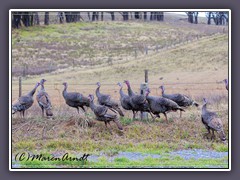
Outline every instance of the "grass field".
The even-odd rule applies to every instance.
[[[221,152],[228,152],[228,144],[223,144],[217,137],[213,142],[205,136],[206,130],[201,121],[201,108],[191,107],[187,109],[182,118],[179,118],[179,113],[172,112],[168,114],[170,123],[166,123],[162,117],[156,121],[148,120],[132,120],[131,112],[125,112],[126,116],[120,119],[124,127],[124,132],[119,132],[113,123],[113,132],[112,136],[105,128],[104,123],[95,121],[89,108],[86,115],[78,115],[76,111],[65,104],[61,94],[63,88],[61,84],[65,81],[69,83],[69,91],[78,91],[86,95],[90,93],[95,94],[96,82],[102,82],[101,91],[110,94],[115,100],[119,99],[119,88],[116,84],[126,79],[130,80],[135,91],[139,91],[140,83],[144,82],[144,70],[149,69],[149,86],[153,95],[160,95],[159,85],[165,84],[167,93],[183,93],[189,95],[201,104],[203,96],[210,100],[209,108],[217,112],[223,122],[225,132],[228,136],[228,94],[222,82],[228,75],[228,35],[225,27],[209,26],[203,24],[193,25],[182,22],[143,22],[139,21],[127,22],[89,22],[25,28],[12,31],[12,100],[16,99],[18,95],[18,76],[22,74],[25,68],[25,77],[23,77],[23,94],[33,88],[34,84],[42,78],[47,79],[45,88],[52,99],[54,119],[45,119],[41,117],[41,113],[36,101],[28,111],[25,119],[21,119],[18,114],[12,117],[12,148],[13,156],[18,153],[27,152],[32,154],[41,153],[47,156],[63,154],[67,152],[73,156],[78,156],[81,152],[101,157],[95,162],[89,162],[85,165],[70,161],[60,162],[47,162],[33,161],[13,162],[23,167],[37,168],[42,167],[135,167],[198,167],[202,168],[215,167],[228,167],[227,156],[219,159],[207,158],[187,160],[177,156],[172,156],[168,153],[179,150],[200,149]],[[107,158],[121,153],[119,152],[135,152],[161,155],[160,159],[149,157],[138,160],[130,160],[124,157],[116,158],[110,162]],[[92,122],[92,127],[85,127],[87,120]],[[43,127],[46,127],[45,135],[43,139]],[[146,55],[146,47],[149,47]]]

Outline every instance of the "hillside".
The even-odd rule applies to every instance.
[[[13,77],[13,97],[17,97],[17,76],[14,76],[14,70],[22,68],[21,64],[27,63],[28,67],[28,71],[37,72],[42,70],[44,73],[40,75],[27,75],[23,82],[23,90],[25,91],[31,88],[33,84],[43,77],[48,80],[49,89],[53,90],[52,94],[55,94],[56,89],[62,89],[62,82],[67,81],[71,86],[68,88],[75,90],[79,89],[88,93],[86,89],[90,90],[95,88],[94,84],[99,80],[103,84],[112,84],[111,87],[102,87],[110,93],[116,92],[118,88],[115,84],[124,80],[129,79],[135,89],[139,88],[139,84],[144,81],[144,70],[149,69],[149,82],[152,88],[157,88],[160,83],[184,83],[207,82],[219,82],[228,76],[228,35],[222,32],[222,27],[199,25],[184,24],[155,23],[133,22],[99,22],[95,23],[86,23],[57,25],[53,25],[46,27],[34,27],[17,31],[13,31],[13,55],[12,59]],[[192,85],[195,91],[187,91],[187,94],[197,95],[200,93],[205,95],[205,91],[196,91],[196,89],[206,89],[219,88],[224,89],[222,84],[205,84],[203,85]],[[169,91],[178,88],[180,92],[186,92],[186,86],[182,85],[175,87],[169,86]],[[148,54],[141,48],[139,45],[143,44],[148,45]],[[162,43],[159,49],[155,49],[157,43]],[[83,86],[76,86],[73,84],[86,84]],[[138,47],[136,57],[134,50]],[[21,39],[18,43],[17,38]],[[81,49],[85,46],[85,50]],[[74,66],[72,63],[74,58]]]

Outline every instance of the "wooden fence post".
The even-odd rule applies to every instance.
[[[22,79],[20,75],[19,80],[19,98],[22,94]]]
[[[140,93],[144,95],[145,95],[146,91],[148,87],[148,70],[143,71],[145,72],[145,82],[140,85]],[[147,112],[141,112],[141,120],[144,119],[148,119],[148,115]]]
[[[145,83],[148,83],[148,70],[143,71],[145,72]]]

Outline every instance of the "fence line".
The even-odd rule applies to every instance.
[[[222,81],[217,82],[211,81],[207,82],[178,82],[168,83],[164,83],[164,86],[171,85],[198,85],[202,84],[200,85],[207,84],[214,84],[218,85],[223,84],[225,83]],[[85,86],[87,85],[92,86],[96,86],[96,83],[68,83],[68,85],[72,85],[76,86],[74,85]],[[51,84],[47,83],[43,85],[46,86],[55,86],[62,85],[62,83],[55,83]],[[101,85],[111,86],[112,85],[117,85],[117,83],[101,83]],[[163,83],[149,83],[149,85],[157,85],[159,86]],[[34,83],[21,83],[24,85],[34,85]],[[12,85],[18,85],[18,82],[13,82]],[[138,84],[134,83],[131,83],[131,85],[139,85],[139,82]]]

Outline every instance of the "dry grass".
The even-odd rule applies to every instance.
[[[12,53],[13,71],[13,75],[17,76],[22,74],[24,70],[26,75],[35,75],[55,71],[58,69],[65,69],[69,67],[73,68],[86,68],[94,66],[114,64],[135,59],[135,49],[137,53],[137,58],[144,56],[145,47],[148,47],[150,55],[155,52],[156,45],[158,45],[160,49],[174,44],[193,40],[199,37],[206,37],[213,34],[219,33],[223,34],[222,29],[223,27],[200,25],[191,25],[184,23],[171,23],[165,22],[159,23],[153,22],[103,22],[85,23],[87,22],[60,25],[55,24],[47,27],[43,26],[39,27],[24,28],[20,30],[13,30],[12,35],[12,43],[13,49]]]
[[[207,132],[201,121],[200,114],[200,108],[192,107],[188,108],[181,119],[179,117],[179,113],[170,112],[168,115],[170,123],[166,123],[163,117],[162,117],[154,122],[150,119],[146,121],[134,121],[131,119],[132,113],[125,113],[126,117],[121,119],[124,126],[124,133],[119,132],[114,123],[112,123],[113,131],[113,135],[110,134],[108,130],[106,130],[104,123],[96,121],[89,108],[86,115],[78,115],[75,109],[71,108],[67,108],[63,105],[54,109],[54,119],[42,119],[40,108],[35,106],[28,110],[26,119],[22,119],[15,115],[12,120],[13,138],[13,152],[17,152],[22,150],[37,151],[45,149],[52,151],[57,150],[76,151],[94,153],[104,152],[111,149],[116,149],[119,151],[137,151],[153,153],[160,153],[163,151],[170,151],[180,149],[196,148],[209,149],[218,149],[221,144],[220,140],[217,138],[213,142],[207,139],[204,135]],[[225,133],[228,134],[228,120],[227,99],[226,95],[221,97],[210,99],[209,109],[215,110],[223,121]],[[85,128],[80,125],[77,125],[76,122],[82,122],[87,118],[92,120],[92,127]],[[43,127],[47,127],[45,137],[47,139],[42,139]]]

